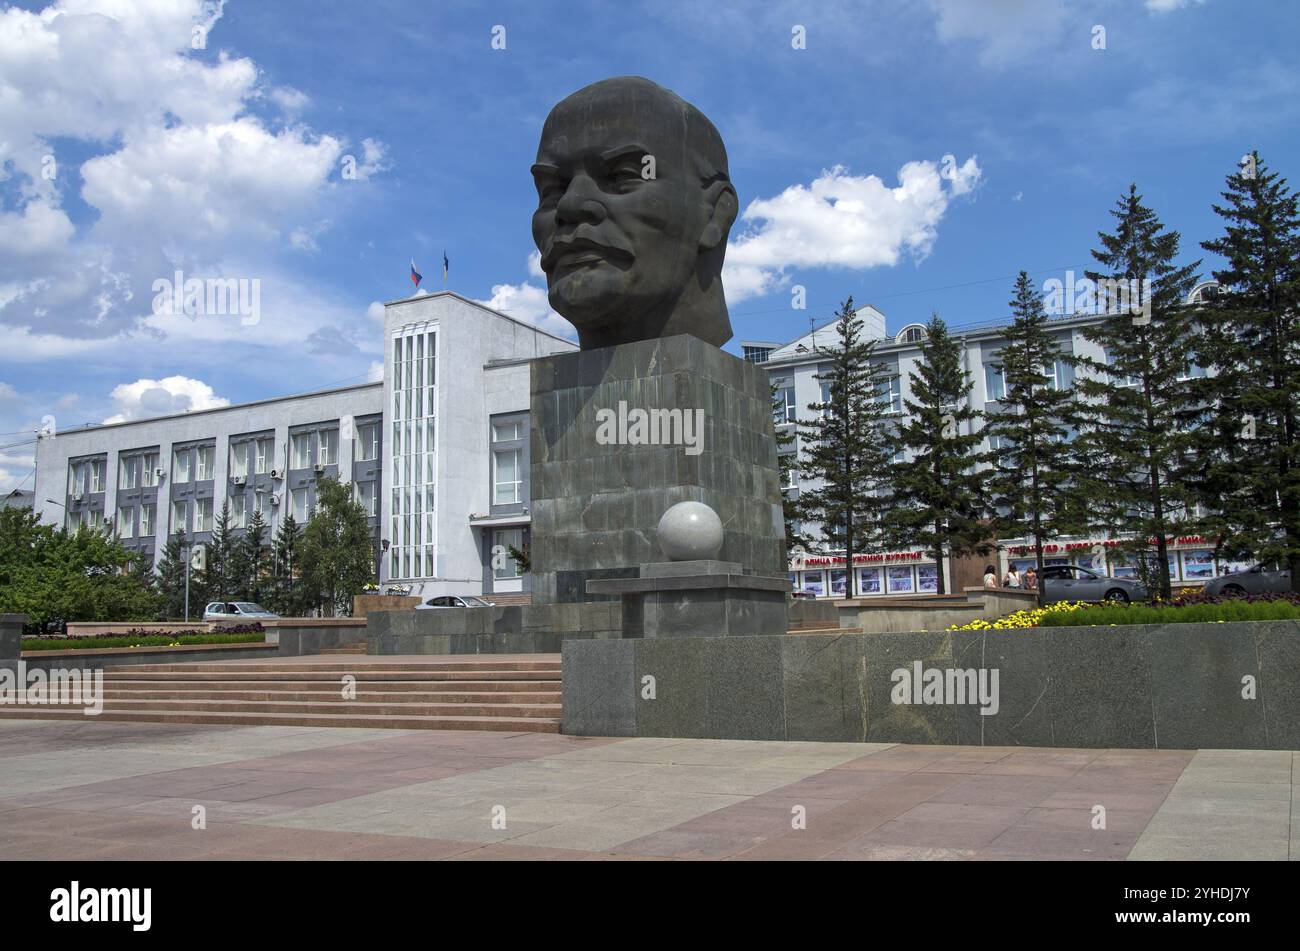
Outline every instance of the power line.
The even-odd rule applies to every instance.
[[[993,277],[966,282],[872,296],[862,295],[863,304],[869,305],[877,301],[964,288],[994,283],[1015,281],[1019,273],[1015,275]],[[786,312],[790,309],[785,307],[759,311],[731,311],[731,317],[736,318]],[[1077,268],[1083,268],[1089,266],[1077,264],[1038,269],[1026,272],[1032,275],[1047,273],[1058,273]],[[834,311],[824,315],[828,318],[834,316]]]

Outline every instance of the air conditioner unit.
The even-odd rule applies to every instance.
[[[77,493],[73,495],[73,501],[80,504],[84,499],[84,493]]]
[[[233,477],[233,481],[235,485],[245,485],[247,481],[247,476],[238,475]]]
[[[284,477],[281,471],[277,469],[272,469],[270,472],[270,477],[274,480],[280,480]]]
[[[314,466],[314,470],[317,475],[324,474],[326,467],[323,463],[316,463]]]
[[[161,468],[155,468],[155,477],[160,480],[166,477],[166,473],[165,469]]]
[[[273,507],[279,506],[280,502],[280,496],[277,494],[272,494],[270,497],[270,502]]]

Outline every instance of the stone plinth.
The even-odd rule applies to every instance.
[[[665,560],[656,543],[656,528],[665,511],[678,502],[694,500],[707,504],[720,515],[725,534],[719,560],[740,564],[753,573],[785,576],[783,525],[768,372],[690,336],[683,335],[539,358],[531,363],[531,555],[534,604],[611,600],[613,593],[588,591],[589,580],[639,578],[641,565]],[[643,436],[658,436],[658,442],[638,442],[632,426],[616,426],[610,442],[611,427],[600,419],[620,416],[629,421],[634,410],[659,415]],[[685,444],[683,426],[689,412],[692,431],[697,420],[701,425],[695,445]]]
[[[28,614],[9,614],[0,614],[0,667],[15,668],[21,653],[21,639],[23,627],[28,621]]]
[[[740,564],[709,560],[644,564],[639,578],[616,580],[588,580],[587,589],[590,594],[618,594],[622,599],[622,637],[684,637],[786,634],[788,622],[787,596],[791,585],[786,577],[745,574]]]

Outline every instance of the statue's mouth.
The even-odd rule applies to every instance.
[[[600,243],[587,238],[556,239],[542,258],[541,264],[544,271],[555,278],[571,271],[606,263],[624,269],[630,266],[634,256],[628,251]]]

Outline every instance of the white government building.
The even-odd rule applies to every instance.
[[[527,592],[529,579],[503,551],[529,543],[529,359],[576,348],[575,344],[453,293],[442,292],[386,303],[383,381],[176,415],[44,434],[38,439],[34,509],[47,523],[110,527],[128,547],[160,557],[167,535],[182,528],[197,542],[209,541],[214,519],[227,502],[237,531],[259,510],[272,537],[287,512],[304,522],[314,510],[316,479],[327,475],[348,483],[370,516],[381,584],[409,586],[419,596]],[[806,415],[808,405],[822,399],[816,346],[831,344],[833,320],[788,344],[742,342],[745,359],[767,367],[784,400],[787,421]],[[862,591],[886,597],[935,591],[936,566],[919,551],[898,551],[857,556]],[[859,311],[869,334],[878,338],[877,359],[896,371],[888,398],[900,412],[924,328],[913,323],[887,338],[883,313],[868,305]],[[1001,391],[996,353],[1004,343],[1003,325],[959,328],[977,407],[995,403]],[[843,596],[847,574],[844,558],[831,554],[806,556],[789,567],[794,586],[823,596]],[[1242,566],[1216,562],[1203,538],[1179,538],[1172,547],[1171,564],[1177,580],[1195,583]],[[1114,539],[1064,539],[1049,548],[1049,561],[1083,563],[1123,576],[1131,568],[1097,563],[1096,553]],[[1053,321],[1063,351],[1081,353],[1089,347],[1078,332],[1095,317],[1070,316]],[[1014,538],[1000,556],[999,569],[1033,560]],[[1072,378],[1069,365],[1054,367],[1055,386],[1069,386]],[[784,491],[795,493],[808,486],[795,477]]]

